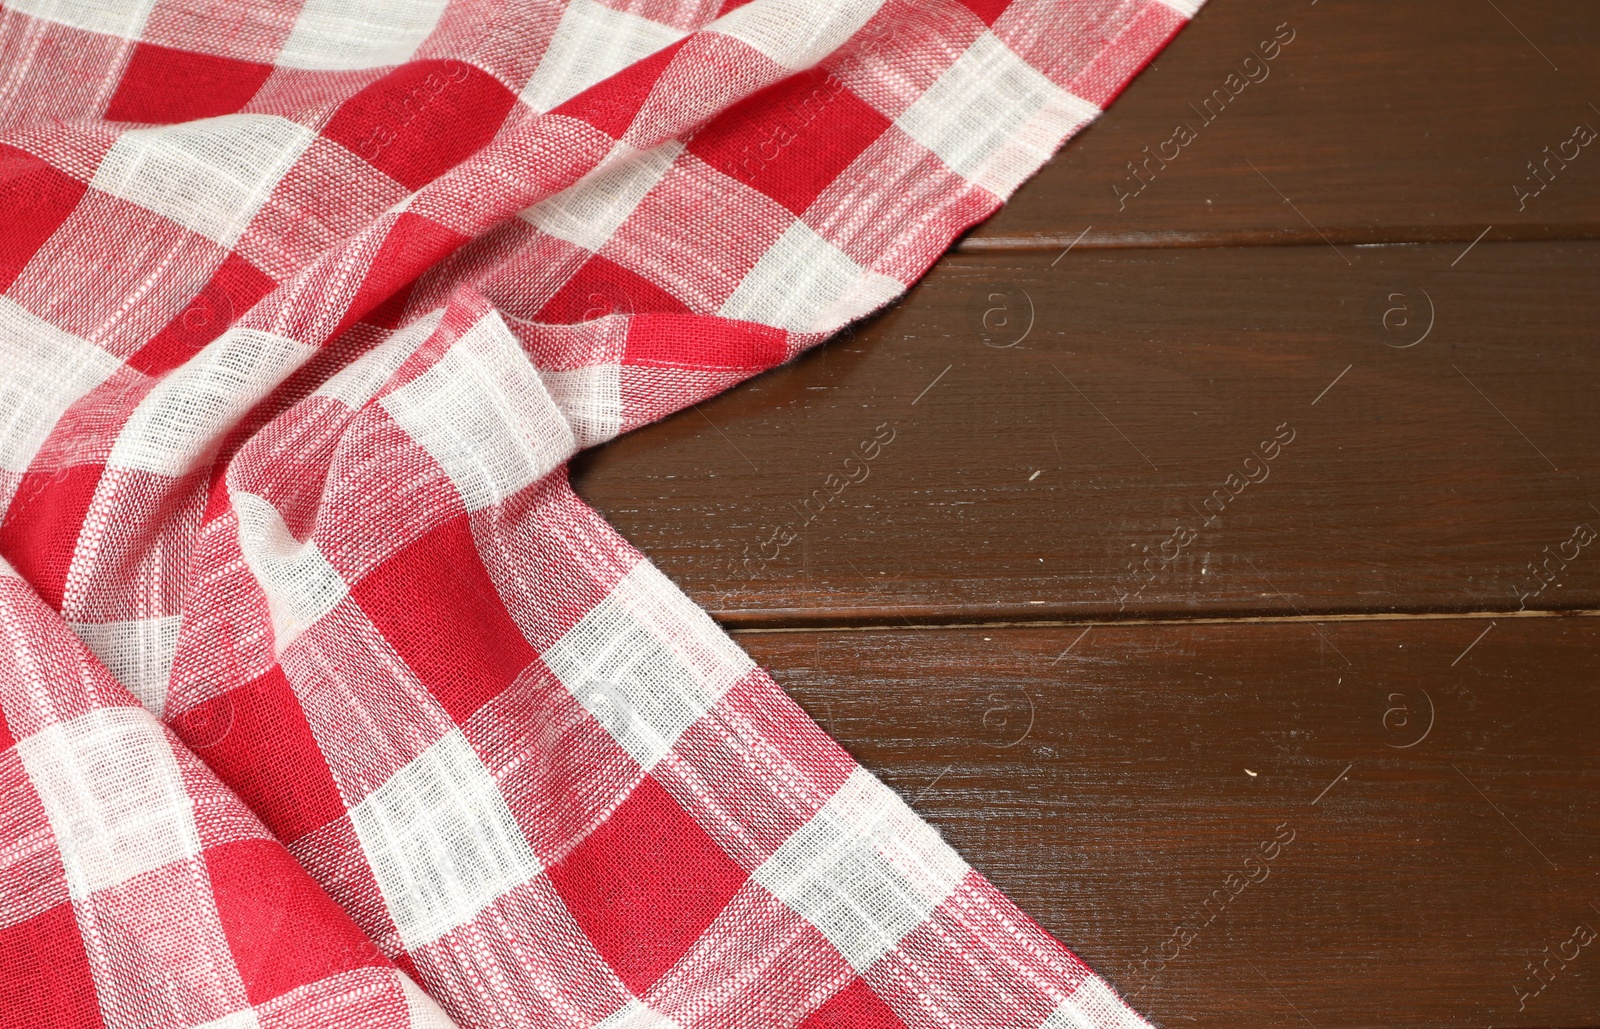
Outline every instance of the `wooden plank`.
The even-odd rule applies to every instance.
[[[907,300],[857,331],[721,397],[598,449],[576,463],[577,488],[701,604],[732,626],[1403,610],[1600,609],[1600,550],[1573,537],[1580,523],[1600,529],[1600,352],[1592,343],[1600,312],[1600,243],[1481,244],[1464,255],[1460,246],[1074,252],[1058,262],[1051,254],[957,255],[942,262]]]
[[[1591,1026],[1600,1022],[1600,945],[1541,968],[1581,924],[1600,931],[1600,758],[1593,741],[1600,710],[1600,618],[1525,618],[1134,625],[1057,628],[742,633],[739,639],[825,728],[933,822],[969,861],[1164,1026]]]
[[[1319,241],[1319,233],[1337,242],[1469,241],[1492,225],[1489,240],[1600,236],[1600,152],[1569,142],[1565,162],[1558,151],[1581,123],[1600,131],[1600,61],[1600,5],[1562,0],[1425,0],[1284,4],[1213,0],[1095,124],[1019,191],[1008,207],[966,239],[962,249],[1026,246],[1063,247],[1089,229],[1079,245],[1231,245]],[[1555,159],[1532,180],[1528,163],[1548,160]]]

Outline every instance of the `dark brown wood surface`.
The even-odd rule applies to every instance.
[[[1550,985],[1519,1008],[1518,994],[1540,989],[1527,966],[1558,950],[1579,924],[1600,928],[1600,767],[1593,714],[1600,706],[1600,620],[1522,617],[1140,625],[1051,628],[742,634],[738,637],[821,724],[925,814],[972,863],[1163,1026],[1234,1026],[1563,1026],[1592,1025],[1600,1008],[1600,941],[1539,975]],[[1270,862],[1271,841],[1293,836]],[[1189,946],[1165,942],[1185,928]]]
[[[1214,0],[1096,124],[889,310],[788,366],[580,458],[573,481],[621,530],[728,627],[825,728],[937,825],[968,859],[1165,1027],[1600,1027],[1600,946],[1576,944],[1600,926],[1600,525],[1600,149],[1573,141],[1600,123],[1600,4],[1570,0]],[[1141,185],[1128,175],[1183,122],[1195,136]],[[1264,67],[1209,117],[1188,107]],[[1268,63],[1252,47],[1293,31]]]
[[[1335,0],[1309,3],[1213,0],[1096,123],[1070,144],[1001,213],[969,235],[961,250],[1032,245],[1062,248],[1088,230],[1079,245],[1257,245],[1261,243],[1470,241],[1492,225],[1488,239],[1593,238],[1600,233],[1600,155],[1594,147],[1567,147],[1578,158],[1562,162],[1559,147],[1580,123],[1600,131],[1600,5],[1582,0]],[[1266,62],[1258,44],[1272,42],[1279,27],[1293,39]],[[1181,124],[1193,131],[1192,143],[1161,147]],[[1531,194],[1543,179],[1548,187],[1524,202],[1512,186]],[[1545,172],[1546,146],[1557,158]],[[1539,179],[1530,179],[1529,161],[1539,167]]]
[[[1145,615],[1420,610],[1516,610],[1539,584],[1530,568],[1587,520],[1600,528],[1600,350],[1592,344],[1600,313],[1600,242],[1481,244],[1453,267],[1460,245],[1346,248],[1349,265],[1330,247],[1152,250],[953,255],[889,313],[787,367],[581,459],[579,488],[693,596],[729,625],[937,622]],[[1570,610],[1600,607],[1600,555],[1580,555],[1532,605]],[[886,424],[895,435],[848,487],[845,461]],[[1273,461],[1244,463],[1283,426],[1291,441]],[[1182,525],[1197,535],[1172,561],[1172,535]],[[791,524],[797,538],[787,547],[764,543]]]

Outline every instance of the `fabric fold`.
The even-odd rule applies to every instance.
[[[0,241],[0,604],[6,659],[0,838],[0,965],[9,971],[0,1024],[137,1026],[398,1025],[633,1027],[1143,1026],[1108,986],[962,861],[904,802],[830,740],[718,626],[568,488],[569,457],[777,365],[893,299],[1103,107],[1194,11],[1176,0],[624,2],[494,4],[481,0],[255,2],[200,18],[173,0],[61,4],[23,0],[0,11],[0,207],[15,215]],[[85,957],[45,967],[30,956],[43,940]]]
[[[0,1025],[70,1028],[107,1025],[358,1027],[362,1029],[450,1029],[454,1023],[384,955],[215,774],[118,683],[10,567],[0,563],[0,792]]]

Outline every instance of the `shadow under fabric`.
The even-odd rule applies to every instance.
[[[1090,120],[1195,12],[1196,0],[648,0],[515,4],[473,0],[251,2],[200,15],[175,0],[17,0],[0,15],[0,836],[0,1027],[706,1027],[1095,1029],[1146,1025],[1098,977],[971,869],[902,800],[843,752],[699,609],[567,487],[568,458],[781,363],[891,300]]]

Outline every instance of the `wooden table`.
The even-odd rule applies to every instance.
[[[1575,1026],[1600,1024],[1600,902],[1600,514],[1600,146],[1600,4],[1579,0],[1214,0],[1105,115],[886,313],[747,386],[586,455],[576,472],[578,488],[764,663],[820,723],[924,813],[972,863],[1165,1026]],[[1259,80],[1232,96],[1226,78],[1273,33],[1290,37]],[[877,454],[862,482],[827,484],[862,447]],[[750,558],[790,522],[798,537],[771,559]]]

